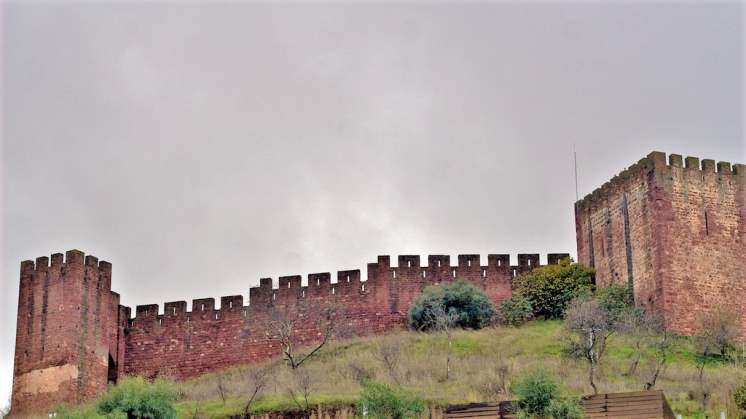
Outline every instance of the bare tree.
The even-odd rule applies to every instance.
[[[701,318],[701,327],[702,333],[699,339],[701,349],[705,350],[710,354],[715,354],[715,352],[724,357],[728,356],[730,350],[734,348],[734,344],[738,337],[738,316],[732,311],[723,307],[716,307]]]
[[[650,390],[654,388],[658,379],[666,367],[672,345],[669,333],[663,328],[653,341],[653,347],[654,351],[650,361],[651,365],[651,373],[648,380],[645,383],[644,390]]]
[[[733,347],[738,335],[738,329],[737,316],[731,311],[723,307],[717,307],[704,315],[701,319],[701,323],[700,327],[701,333],[697,338],[696,343],[698,351],[697,369],[698,371],[698,380],[702,396],[701,404],[704,409],[711,392],[705,382],[704,373],[705,367],[711,360],[711,356],[717,354],[723,357],[728,356],[729,352]]]
[[[565,315],[566,327],[580,338],[576,342],[574,350],[579,353],[588,362],[589,370],[588,375],[589,383],[595,394],[599,394],[595,382],[595,371],[601,360],[608,339],[614,332],[606,311],[602,308],[597,300],[592,298],[579,298],[570,303]]]
[[[644,353],[643,348],[651,344],[657,345],[664,330],[663,324],[659,317],[637,308],[633,308],[625,310],[619,314],[614,326],[617,331],[626,335],[632,340],[634,351],[632,357],[632,362],[628,370],[624,375],[631,376],[635,374]],[[667,343],[667,335],[665,335],[663,341]]]
[[[320,331],[321,340],[311,347],[306,351],[300,351],[299,349],[304,343],[301,336],[297,333],[297,326],[300,324],[309,323],[309,319],[299,316],[295,316],[286,312],[275,312],[272,319],[268,321],[265,330],[269,339],[277,339],[282,347],[283,358],[293,370],[297,369],[305,362],[312,357],[326,345],[332,338],[334,333],[336,312],[333,308],[329,307],[321,310],[319,314],[319,318],[316,322],[316,329]]]
[[[250,370],[246,375],[247,380],[249,383],[248,398],[243,410],[242,418],[247,419],[251,418],[251,407],[253,403],[261,394],[269,381],[270,375],[270,367],[260,367]]]
[[[217,375],[217,377],[216,390],[223,404],[227,403],[226,402],[227,391],[226,386],[224,381],[224,377],[222,373],[221,373]]]
[[[445,304],[437,304],[426,311],[425,315],[429,318],[429,324],[433,325],[432,330],[442,332],[446,335],[448,347],[446,359],[446,380],[450,379],[452,349],[453,343],[453,330],[459,319],[458,313],[454,310],[446,310]]]
[[[378,345],[377,350],[374,357],[384,365],[390,377],[397,385],[401,384],[399,379],[398,368],[401,357],[401,341],[395,338],[389,338],[385,339],[382,339]]]
[[[308,418],[311,410],[309,399],[313,386],[313,382],[309,372],[305,369],[295,369],[293,372],[293,382],[292,386],[288,388],[289,395],[293,401],[298,407],[304,416],[304,418]]]

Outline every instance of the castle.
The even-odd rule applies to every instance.
[[[343,328],[364,336],[404,328],[409,304],[429,285],[463,278],[482,289],[495,304],[510,296],[513,277],[539,266],[539,254],[518,254],[518,265],[512,265],[508,255],[489,255],[486,266],[482,266],[479,255],[460,255],[454,267],[449,256],[431,255],[423,267],[419,256],[399,256],[395,267],[386,255],[367,266],[367,280],[362,282],[360,270],[338,271],[334,283],[329,273],[309,274],[307,286],[302,286],[300,276],[279,277],[276,289],[271,278],[262,278],[258,287],[250,288],[248,305],[241,295],[221,297],[218,309],[213,298],[195,299],[189,312],[185,301],[165,303],[162,314],[158,305],[137,306],[133,317],[130,308],[120,305],[119,295],[111,290],[112,264],[73,250],[21,263],[12,403],[12,415],[47,411],[60,402],[76,403],[91,399],[124,374],[187,378],[225,367],[266,359],[281,354],[277,337],[269,326],[277,317],[298,319],[295,332],[301,341],[309,344],[322,338],[325,320],[332,316]],[[671,155],[667,165],[664,154],[654,152],[575,205],[578,260],[596,269],[598,286],[621,280],[633,286],[636,302],[662,314],[669,328],[684,333],[697,332],[697,315],[717,305],[726,305],[741,316],[741,336],[746,338],[746,313],[744,309],[746,261],[746,166],[715,162],[688,158],[684,168],[681,156]],[[569,254],[557,253],[546,256],[551,265]]]

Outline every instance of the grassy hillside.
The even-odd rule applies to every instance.
[[[448,341],[445,335],[405,332],[383,337],[372,337],[332,342],[303,367],[310,404],[341,405],[354,403],[360,392],[362,380],[369,378],[404,386],[419,395],[429,403],[440,405],[459,403],[510,399],[509,387],[512,379],[526,372],[542,368],[554,376],[567,395],[590,394],[585,362],[566,354],[570,337],[560,321],[535,321],[518,328],[500,327],[474,331],[454,331],[450,377],[446,379],[446,362],[448,351]],[[717,417],[720,411],[728,408],[731,391],[746,379],[742,363],[714,359],[709,361],[704,371],[704,385],[700,385],[696,366],[698,358],[691,340],[677,337],[666,367],[655,388],[664,390],[675,412],[688,417]],[[237,368],[208,375],[179,384],[182,396],[177,406],[181,417],[221,418],[240,412],[252,388],[252,371],[259,366]],[[597,381],[599,392],[640,391],[652,372],[648,356],[643,356],[636,373],[628,374],[635,352],[631,339],[622,335],[614,335],[609,342]],[[292,389],[299,400],[301,379],[278,359],[264,365],[272,368],[271,377],[264,392],[254,405],[253,410],[265,411],[297,408],[290,395]]]

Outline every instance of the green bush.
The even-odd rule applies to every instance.
[[[501,323],[513,326],[517,326],[530,320],[533,316],[533,308],[529,299],[519,294],[516,294],[511,297],[501,302],[499,306],[499,317]]]
[[[518,399],[518,406],[520,411],[534,418],[542,418],[546,417],[546,412],[553,400],[558,395],[558,387],[549,375],[544,371],[540,370],[521,377],[512,383],[510,390]]]
[[[578,401],[574,399],[556,399],[551,401],[546,410],[546,417],[553,419],[580,419],[584,417],[584,412],[582,407]]]
[[[421,399],[414,395],[398,387],[392,387],[385,384],[373,381],[367,381],[364,385],[363,391],[361,397],[356,406],[358,416],[374,419],[401,419],[417,417],[425,410],[425,404]]]
[[[160,378],[150,383],[141,377],[126,377],[117,385],[113,387],[97,401],[97,410],[104,414],[115,414],[122,411],[129,418],[176,419],[174,404],[177,398],[177,393],[173,383]]]
[[[519,276],[514,281],[514,292],[522,295],[530,301],[535,316],[550,319],[554,319],[562,317],[568,303],[579,296],[589,295],[593,290],[593,284],[592,280],[594,273],[592,269],[576,263],[572,263],[568,257],[556,264],[539,267],[529,272]]]
[[[177,393],[174,383],[160,378],[150,383],[141,377],[126,377],[115,386],[113,386],[97,400],[94,406],[78,408],[59,407],[56,412],[58,417],[65,419],[133,419],[141,418],[146,419],[175,419],[177,414],[174,404],[177,398]]]
[[[626,311],[634,307],[634,301],[632,289],[628,284],[617,283],[613,283],[603,288],[597,290],[596,296],[602,309],[606,312],[608,317],[611,322],[616,322],[623,316]]]
[[[443,312],[456,318],[454,326],[475,329],[479,329],[489,324],[495,315],[496,311],[490,300],[482,291],[466,281],[460,280],[455,282],[439,285],[428,286],[419,297],[413,302],[409,312],[409,323],[411,328],[417,330],[434,330],[437,320],[438,312]]]

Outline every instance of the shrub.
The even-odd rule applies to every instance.
[[[490,323],[496,312],[490,300],[482,291],[466,281],[460,280],[455,282],[439,285],[428,286],[419,297],[413,302],[409,312],[409,323],[411,328],[417,330],[432,330],[436,327],[437,312],[443,311],[454,318],[454,326],[475,329],[482,328]]]
[[[533,308],[534,315],[550,319],[561,318],[569,302],[580,296],[589,295],[593,289],[592,278],[594,274],[593,270],[577,263],[572,263],[569,257],[555,264],[539,267],[514,279],[514,291],[522,295],[529,300]]]
[[[499,308],[499,315],[501,323],[513,326],[517,326],[530,320],[533,315],[533,308],[529,299],[519,294],[516,294],[511,297],[501,302]]]
[[[578,401],[574,399],[556,399],[551,401],[546,410],[546,417],[553,419],[580,419],[584,417],[584,412],[582,407]]]
[[[612,322],[618,321],[624,314],[634,306],[634,299],[632,290],[629,285],[615,282],[597,291],[596,296],[602,309],[606,312],[608,319]]]
[[[742,410],[746,411],[746,381],[739,387],[738,387],[734,393],[733,398],[736,405]]]
[[[165,419],[175,419],[177,415],[174,406],[177,396],[176,388],[172,382],[162,379],[158,379],[152,382],[147,381],[141,377],[126,377],[120,381],[118,385],[111,387],[109,391],[99,398],[96,404],[97,411],[107,417],[113,417],[142,418]]]
[[[511,392],[518,397],[518,405],[520,410],[532,417],[537,417],[541,418],[545,417],[547,409],[558,393],[558,387],[548,374],[541,370],[521,377],[512,383],[511,388]]]
[[[357,412],[360,417],[367,417],[373,419],[404,419],[418,416],[425,409],[425,405],[423,401],[414,395],[398,387],[392,387],[385,384],[373,381],[369,381],[364,384],[363,392],[357,406]]]

